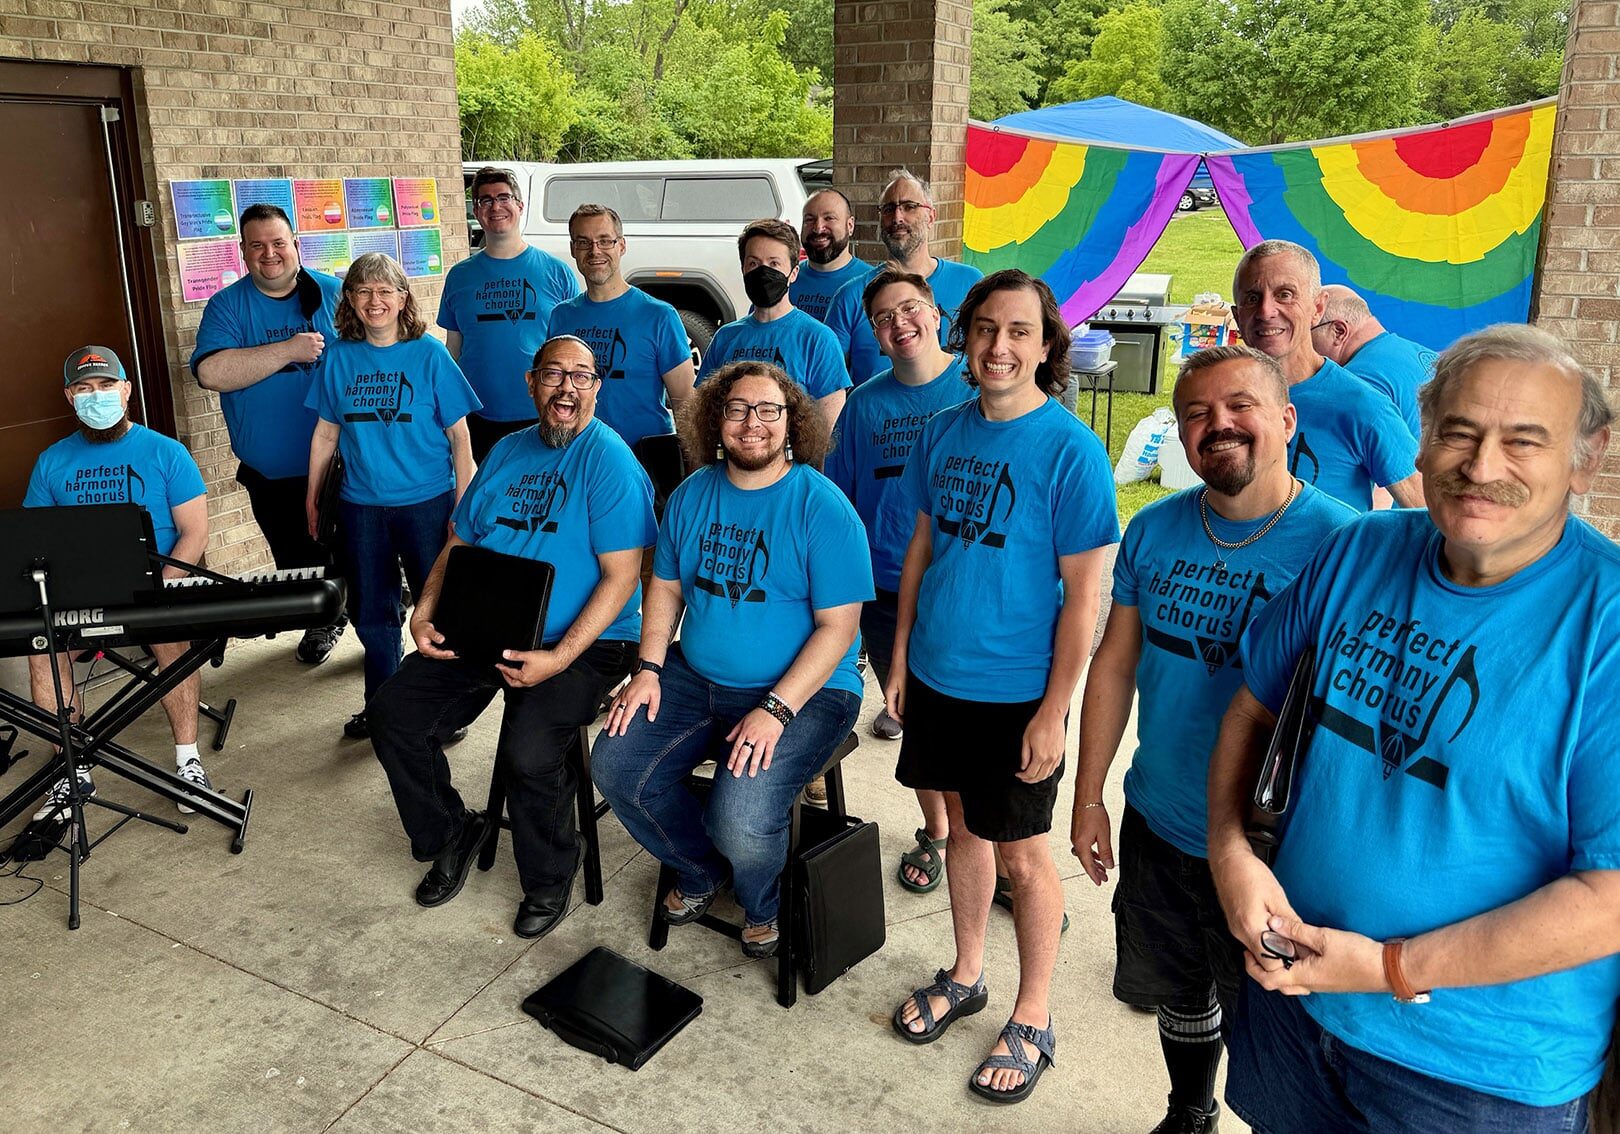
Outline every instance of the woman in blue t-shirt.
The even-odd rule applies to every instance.
[[[398,667],[402,657],[399,579],[401,564],[412,591],[419,594],[447,537],[450,514],[475,470],[465,418],[481,404],[443,344],[423,334],[426,328],[401,265],[386,254],[370,253],[355,259],[347,274],[333,322],[340,338],[327,349],[305,405],[320,415],[311,445],[306,509],[311,535],[317,535],[319,494],[333,456],[341,444],[344,462],[339,511],[340,552],[350,591],[350,608],[365,655],[365,693],[367,701]],[[357,739],[369,736],[364,708],[345,725],[345,735]]]

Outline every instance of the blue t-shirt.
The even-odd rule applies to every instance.
[[[1297,412],[1297,430],[1288,447],[1291,470],[1296,476],[1363,513],[1370,509],[1373,486],[1386,487],[1414,474],[1417,441],[1390,400],[1328,358],[1311,378],[1290,386],[1290,399]]]
[[[859,279],[864,282],[873,270],[872,265],[853,256],[843,267],[832,271],[824,271],[813,268],[808,260],[801,262],[797,276],[789,288],[789,297],[794,307],[805,312],[819,321],[825,322],[827,310],[836,292],[846,283]]]
[[[538,417],[524,377],[545,338],[552,312],[556,304],[580,294],[579,282],[572,270],[556,257],[531,246],[514,258],[498,259],[481,250],[453,267],[446,275],[437,320],[439,327],[462,334],[459,365],[483,404],[480,416],[490,421],[532,421]]]
[[[324,420],[338,425],[346,472],[339,496],[350,503],[377,506],[401,506],[429,500],[455,488],[451,446],[445,430],[479,408],[480,402],[442,343],[426,335],[380,349],[363,341],[341,340],[328,348],[306,404]]]
[[[901,485],[907,459],[926,422],[937,412],[975,398],[975,391],[965,382],[963,359],[955,355],[947,368],[931,382],[915,387],[902,384],[889,369],[851,392],[837,424],[833,446],[825,462],[825,472],[849,497],[865,525],[871,551],[875,584],[885,590],[897,591],[905,553],[916,526],[917,511]]]
[[[1345,365],[1345,369],[1366,381],[1388,397],[1396,406],[1415,438],[1421,434],[1420,417],[1417,402],[1417,390],[1432,377],[1436,354],[1433,350],[1386,331],[1361,346]]]
[[[304,405],[318,364],[292,364],[243,389],[220,393],[220,403],[233,450],[241,462],[270,480],[306,476],[316,415]],[[305,268],[301,271],[320,288],[321,308],[306,318],[298,289],[282,299],[265,295],[248,276],[212,295],[204,310],[189,365],[194,377],[201,362],[221,351],[255,347],[281,342],[311,330],[323,335],[328,350],[338,339],[332,320],[343,286],[337,277]]]
[[[1243,681],[1237,642],[1250,621],[1297,574],[1323,539],[1357,513],[1307,484],[1272,528],[1254,543],[1240,549],[1218,550],[1207,538],[1200,516],[1201,487],[1186,490],[1144,507],[1128,525],[1113,570],[1113,603],[1136,608],[1143,631],[1135,685],[1139,699],[1137,745],[1124,781],[1125,796],[1156,834],[1190,856],[1206,857],[1207,778],[1209,758],[1225,711]],[[1245,522],[1229,521],[1209,508],[1209,524],[1221,540],[1235,544],[1248,538],[1270,520],[1270,514]],[[1214,567],[1218,556],[1226,562],[1224,571]]]
[[[1010,421],[990,421],[981,416],[978,399],[937,413],[926,425],[908,460],[902,483],[914,520],[919,511],[929,516],[932,529],[932,560],[922,579],[917,614],[908,649],[909,668],[932,688],[962,700],[1004,703],[1031,701],[1043,697],[1050,670],[1062,593],[1059,558],[1117,542],[1119,533],[1111,467],[1098,437],[1050,397],[1039,408]]]
[[[674,427],[662,376],[690,358],[690,345],[678,314],[672,306],[634,287],[611,301],[597,303],[582,294],[557,305],[551,314],[547,337],[570,333],[591,345],[602,381],[597,390],[596,416],[632,445],[647,435],[673,433]]]
[[[1620,871],[1620,550],[1579,518],[1569,517],[1557,546],[1506,581],[1480,589],[1456,585],[1442,571],[1442,538],[1425,510],[1397,510],[1360,517],[1329,537],[1295,580],[1252,622],[1242,645],[1248,688],[1274,711],[1280,706],[1296,658],[1308,644],[1316,648],[1319,722],[1304,760],[1275,874],[1307,923],[1350,930],[1378,940],[1415,935],[1508,905],[1573,871]],[[1436,989],[1429,1004],[1417,1009],[1395,1003],[1387,993],[1313,994],[1301,1003],[1326,1030],[1356,1047],[1427,1075],[1537,1107],[1564,1103],[1590,1090],[1599,1080],[1620,997],[1620,954],[1573,969],[1495,986]]]
[[[850,381],[842,362],[836,339],[824,324],[796,308],[777,319],[762,323],[749,315],[725,325],[717,331],[702,359],[698,383],[726,363],[745,360],[770,363],[782,369],[813,397],[818,399],[849,387]]]
[[[171,509],[205,494],[205,486],[194,458],[180,442],[132,422],[124,436],[113,442],[91,442],[79,431],[48,447],[35,462],[23,502],[25,507],[134,503],[144,508],[152,518],[156,550],[161,554],[170,554],[178,538]]]
[[[852,506],[831,482],[807,465],[794,464],[782,479],[764,489],[742,490],[731,483],[722,464],[709,464],[695,472],[671,495],[658,537],[653,570],[660,579],[680,582],[686,607],[679,638],[685,660],[705,679],[730,688],[769,689],[788,671],[814,630],[814,611],[870,601],[874,593],[864,530]],[[856,665],[859,634],[824,687],[862,694],[862,679]]]
[[[543,642],[549,646],[561,639],[583,609],[600,580],[599,554],[652,546],[656,537],[650,481],[624,441],[603,423],[593,420],[563,449],[546,445],[535,425],[502,438],[493,446],[452,515],[457,536],[466,542],[501,553],[547,562],[556,569],[543,632]],[[637,641],[640,636],[640,583],[610,626],[599,635],[602,640]]]
[[[881,352],[862,304],[862,296],[867,280],[863,275],[840,288],[828,309],[826,323],[836,336],[853,384],[859,386],[890,365]],[[945,346],[952,322],[961,303],[970,289],[984,275],[978,268],[940,258],[928,282],[942,314],[940,326],[940,343]]]

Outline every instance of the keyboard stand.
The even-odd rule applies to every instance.
[[[124,696],[141,682],[152,680],[158,664],[155,658],[136,660],[111,647],[99,648],[85,648],[77,657],[88,661],[95,658],[102,658],[128,673],[135,679],[122,687],[112,697],[113,702]],[[200,715],[214,722],[216,730],[211,745],[213,751],[222,751],[233,723],[238,701],[234,697],[227,700],[222,711],[199,699],[198,710]],[[223,664],[224,640],[218,640],[219,650],[208,660],[216,668]]]

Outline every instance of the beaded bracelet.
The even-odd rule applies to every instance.
[[[779,721],[784,727],[791,723],[795,716],[794,710],[773,691],[766,694],[758,706]]]

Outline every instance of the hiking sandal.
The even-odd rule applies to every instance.
[[[918,1045],[931,1043],[940,1038],[955,1020],[981,1011],[988,1002],[988,992],[982,976],[971,986],[954,981],[945,969],[937,971],[933,984],[912,992],[908,1000],[897,1007],[892,1016],[894,1030],[905,1040]],[[924,1029],[920,1032],[911,1031],[903,1017],[906,1002],[915,1002]],[[929,1002],[932,996],[941,996],[947,1000],[949,1007],[945,1014],[936,1021]]]

